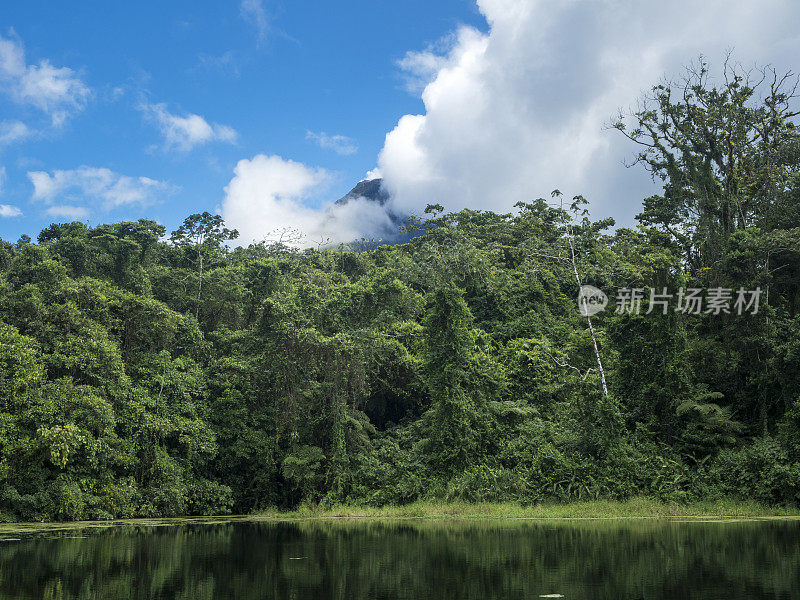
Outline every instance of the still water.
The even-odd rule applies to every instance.
[[[542,597],[625,599],[713,599],[800,598],[800,521],[699,522],[631,521],[522,522],[514,521],[480,523],[438,521],[274,523],[237,520],[220,522],[139,523],[103,528],[56,530],[0,530],[0,599],[64,600],[69,599],[307,599],[536,599]]]

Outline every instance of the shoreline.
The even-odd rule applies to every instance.
[[[682,504],[661,502],[642,498],[635,498],[627,501],[613,501],[601,500],[560,504],[550,503],[525,506],[511,503],[496,503],[418,502],[401,506],[368,507],[350,506],[303,506],[294,510],[268,510],[242,515],[188,516],[120,519],[101,521],[30,522],[0,523],[0,541],[17,541],[12,536],[17,535],[89,529],[103,529],[127,526],[156,527],[231,523],[332,522],[452,521],[465,522],[545,522],[630,521],[715,522],[794,520],[800,520],[800,508],[771,507],[754,502],[728,501],[700,502]]]
[[[644,498],[634,498],[626,501],[601,500],[527,505],[508,503],[421,502],[400,506],[369,507],[345,506],[321,507],[317,505],[300,507],[291,511],[269,510],[255,512],[252,516],[260,519],[279,520],[316,520],[371,519],[379,520],[404,519],[477,520],[556,520],[561,521],[565,520],[682,519],[714,519],[725,520],[747,518],[776,519],[800,519],[800,507],[771,507],[760,503],[724,500],[708,502],[670,503]]]

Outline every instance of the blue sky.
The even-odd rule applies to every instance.
[[[790,0],[671,0],[486,0],[291,2],[284,0],[237,0],[226,2],[6,2],[0,15],[0,237],[14,241],[22,232],[34,236],[50,222],[78,219],[94,224],[145,217],[158,220],[171,230],[193,211],[219,211],[229,225],[240,230],[242,243],[284,236],[289,229],[303,233],[299,246],[375,235],[392,226],[387,211],[419,214],[428,203],[509,212],[516,202],[545,197],[555,188],[590,199],[594,217],[613,216],[620,225],[632,225],[643,199],[659,190],[642,170],[624,168],[636,149],[606,125],[619,110],[635,106],[644,91],[665,78],[681,77],[682,68],[703,53],[717,82],[728,50],[744,69],[769,63],[779,71],[798,70],[800,3]],[[331,204],[370,171],[380,174],[392,199],[386,209],[360,199],[342,207]]]
[[[31,199],[34,189],[27,172],[103,168],[127,177],[146,177],[166,184],[145,201],[107,209],[92,202],[81,219],[93,223],[142,217],[153,218],[173,229],[188,213],[218,208],[237,161],[263,152],[324,168],[330,176],[307,202],[313,203],[342,196],[374,166],[385,137],[402,114],[421,111],[421,100],[408,92],[398,62],[410,48],[423,47],[463,23],[486,27],[474,3],[464,0],[386,2],[374,0],[336,3],[319,1],[246,3],[218,2],[57,3],[34,1],[6,3],[0,18],[0,36],[24,48],[27,66],[47,61],[55,68],[68,68],[90,91],[82,106],[71,111],[63,124],[54,126],[47,111],[0,93],[0,122],[23,122],[31,131],[26,138],[0,146],[0,166],[6,168],[0,203],[19,208],[21,216],[0,219],[0,237],[14,241],[22,232],[33,236],[51,221],[71,220],[51,216],[45,212],[55,205],[87,206],[80,188],[66,189],[48,202]],[[191,145],[167,142],[156,118],[142,107],[162,104],[169,114],[184,117],[191,113],[236,131],[234,140],[219,139]],[[334,141],[321,148],[322,133]],[[337,135],[350,138],[336,147]]]

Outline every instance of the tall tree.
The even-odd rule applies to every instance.
[[[207,212],[193,214],[186,218],[183,223],[177,230],[173,231],[170,238],[174,245],[180,248],[190,248],[195,255],[194,260],[198,269],[198,284],[196,300],[195,318],[199,318],[204,270],[204,257],[213,252],[218,252],[225,242],[238,238],[239,232],[235,229],[224,228],[224,221],[220,215],[215,215]]]
[[[800,113],[797,108],[798,79],[790,72],[781,75],[773,68],[746,70],[726,59],[719,86],[714,84],[707,61],[701,57],[696,65],[688,67],[682,80],[658,84],[642,99],[639,109],[629,114],[620,114],[611,125],[641,147],[633,164],[641,164],[657,179],[664,182],[664,193],[645,199],[640,221],[668,232],[683,247],[689,266],[696,268],[708,266],[720,258],[730,235],[737,229],[761,225],[773,207],[784,199],[793,173],[800,165],[798,129],[792,119]]]
[[[424,367],[431,400],[430,438],[434,460],[446,474],[451,475],[468,466],[478,455],[481,432],[485,427],[486,411],[479,405],[480,397],[471,393],[468,388],[471,354],[474,343],[472,332],[473,318],[458,288],[451,285],[441,287],[433,293],[425,323],[425,344]]]

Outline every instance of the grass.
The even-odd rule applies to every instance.
[[[622,519],[645,518],[649,519],[772,518],[800,517],[797,509],[771,507],[751,501],[739,501],[723,500],[685,504],[667,503],[645,498],[634,498],[626,501],[596,500],[561,504],[550,503],[527,506],[511,503],[416,502],[408,505],[376,507],[338,506],[329,507],[305,506],[289,511],[271,510],[261,511],[251,516],[258,519],[289,520],[320,519],[324,520],[345,519],[452,519],[478,520],[501,519]]]
[[[596,520],[607,519],[630,520],[725,520],[748,519],[800,519],[800,511],[796,508],[770,507],[756,502],[724,500],[683,504],[662,502],[645,498],[634,498],[626,501],[598,500],[561,504],[549,503],[526,506],[513,503],[418,502],[407,505],[376,507],[342,506],[322,507],[317,505],[301,507],[292,511],[268,510],[248,515],[234,515],[72,522],[30,523],[0,523],[0,542],[17,539],[13,536],[85,529],[103,529],[120,526],[137,527],[158,527],[188,524],[214,524],[230,522],[280,522],[303,521],[326,522],[361,520],[376,522],[409,519],[434,523],[442,523],[447,521],[509,523],[515,520],[540,521]]]

